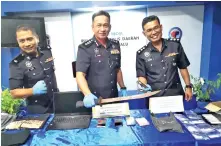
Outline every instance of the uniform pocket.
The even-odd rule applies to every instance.
[[[43,69],[46,74],[50,74],[54,72],[55,68],[54,67],[54,63],[52,62],[47,62],[49,63],[45,63],[43,66]]]
[[[166,65],[169,67],[177,67],[177,61],[176,56],[169,56],[171,57],[166,57]]]
[[[91,66],[91,70],[93,70],[94,71],[96,75],[101,74],[105,69],[104,60],[102,56],[98,56],[100,57],[96,57],[92,59]]]
[[[119,67],[120,65],[120,55],[118,54],[111,54],[109,61],[109,65],[116,66],[114,67]]]
[[[33,82],[44,79],[44,74],[43,70],[39,71],[41,70],[35,70],[31,71],[28,71],[26,75],[27,75],[29,81],[33,81]]]

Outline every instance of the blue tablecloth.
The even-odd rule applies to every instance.
[[[159,145],[164,146],[193,146],[195,145],[195,141],[194,139],[184,127],[183,128],[184,133],[170,132],[164,132],[160,133],[154,126],[150,118],[150,114],[148,110],[136,110],[131,112],[131,116],[136,117],[144,117],[149,121],[151,125],[150,126],[142,127],[138,126],[138,125],[131,127],[136,135],[137,135],[144,145],[153,146]]]
[[[152,123],[149,112],[146,108],[146,99],[141,99],[137,100],[133,100],[129,101],[131,112],[131,116],[136,117],[134,118],[141,117],[145,117],[151,124],[148,126],[141,127],[137,125],[133,126],[127,126],[126,123],[125,118],[123,118],[123,126],[115,127],[113,122],[113,118],[107,118],[107,127],[103,128],[97,128],[97,120],[92,118],[89,128],[85,129],[61,130],[52,130],[46,131],[47,126],[51,121],[53,119],[53,115],[50,116],[50,118],[42,129],[36,130],[31,130],[31,135],[29,139],[24,146],[47,146],[54,145],[59,146],[68,145],[72,146],[73,145],[118,145],[116,146],[123,145],[134,145],[132,146],[140,145],[159,146],[157,145],[168,146],[193,146],[191,145],[198,146],[211,146],[209,145],[216,146],[221,146],[221,139],[214,139],[206,141],[196,141],[193,137],[187,130],[184,126],[182,126],[185,133],[167,132],[161,133],[157,131],[157,130]],[[184,106],[185,110],[194,109],[196,106],[196,102],[195,98],[189,102],[184,101]],[[138,94],[136,90],[127,91],[129,95],[133,95]]]
[[[195,146],[195,140],[185,128],[184,133],[168,132],[162,133],[158,132],[151,122],[148,110],[131,110],[131,116],[135,117],[145,117],[151,124],[148,126],[141,127],[137,125],[133,126],[127,126],[126,123],[125,118],[123,118],[123,126],[115,127],[113,122],[113,118],[107,118],[107,126],[103,128],[97,128],[97,120],[93,118],[88,129],[59,130],[52,130],[46,131],[47,124],[49,124],[53,117],[51,114],[51,118],[43,128],[38,130],[31,130],[32,135],[25,145],[26,146],[44,146],[53,145],[57,146],[68,145],[72,146],[73,145],[118,145],[116,146],[123,145],[134,145],[132,146],[141,145],[149,145],[154,146],[158,145],[169,146]]]
[[[140,145],[141,143],[133,132],[131,128],[126,126],[124,122],[124,126],[118,127],[113,127],[112,123],[113,123],[111,118],[107,119],[107,127],[103,128],[97,128],[97,120],[93,119],[92,120],[88,129],[84,129],[64,130],[52,130],[46,131],[42,130],[38,133],[34,135],[32,139],[28,141],[26,145],[40,146],[51,145],[61,146],[64,145],[95,145],[93,146],[102,145]]]
[[[31,130],[31,135],[28,140],[23,146],[68,146],[95,145],[93,146],[102,145],[117,145],[115,146],[123,145],[134,146],[138,145],[153,146],[221,146],[221,138],[216,138],[208,140],[196,141],[186,128],[182,125],[184,133],[170,132],[164,132],[160,133],[154,126],[150,118],[150,114],[148,110],[144,109],[138,110],[131,110],[131,116],[136,117],[134,118],[145,117],[149,121],[150,125],[148,126],[140,127],[139,125],[131,126],[127,126],[124,116],[123,118],[123,126],[115,127],[114,124],[114,118],[107,118],[107,122],[106,127],[98,128],[96,119],[92,119],[89,128],[85,129],[60,130],[52,130],[46,131],[47,126],[52,120],[54,115],[52,114],[42,129],[35,130]],[[17,132],[13,130],[14,131],[7,131],[12,133]]]

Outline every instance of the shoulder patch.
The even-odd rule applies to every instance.
[[[181,39],[174,38],[169,38],[165,40],[176,42],[178,42],[179,44],[180,40]]]
[[[147,46],[146,44],[145,46],[144,46],[136,52],[138,53],[139,54],[148,47]]]
[[[20,54],[14,58],[10,63],[17,64],[23,60],[24,60],[25,56],[22,54]]]
[[[79,46],[81,46],[85,48],[87,48],[91,46],[94,42],[92,39],[90,39],[84,42]]]
[[[119,41],[115,39],[111,38],[109,38],[110,41],[114,43],[119,44]]]

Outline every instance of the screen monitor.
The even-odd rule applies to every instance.
[[[1,19],[1,47],[18,47],[18,44],[16,38],[16,30],[17,26],[25,24],[26,25],[28,25],[34,28],[39,37],[39,46],[42,47],[47,45],[46,37],[46,33],[45,28],[44,18],[28,17],[2,16]]]

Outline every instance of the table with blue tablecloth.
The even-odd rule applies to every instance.
[[[97,127],[97,119],[93,119],[91,120],[89,128],[83,129],[59,130],[46,130],[48,126],[52,120],[54,116],[52,113],[50,117],[46,123],[41,129],[35,130],[31,130],[31,135],[24,145],[25,146],[61,146],[90,145],[98,146],[99,145],[107,145],[111,146],[116,145],[116,146],[123,145],[134,146],[138,145],[157,146],[221,146],[221,138],[216,138],[208,140],[196,141],[186,128],[181,124],[184,132],[183,133],[173,132],[164,132],[160,133],[154,126],[150,118],[149,110],[145,109],[141,109],[137,110],[131,110],[130,113],[131,116],[136,118],[145,117],[149,121],[150,125],[141,127],[137,124],[134,126],[127,126],[126,123],[125,117],[121,117],[123,120],[123,126],[114,126],[114,118],[107,118],[106,127]],[[165,114],[162,115],[165,116]]]
[[[114,118],[107,118],[107,122],[106,127],[97,127],[97,120],[92,118],[89,128],[85,129],[59,130],[46,130],[48,126],[52,120],[54,115],[52,114],[47,122],[42,129],[35,130],[31,130],[31,135],[28,140],[23,146],[59,146],[92,145],[96,146],[99,145],[105,145],[116,146],[123,145],[134,146],[138,145],[157,146],[221,146],[221,138],[216,138],[209,140],[200,141],[196,141],[189,131],[181,124],[183,129],[184,133],[172,132],[164,132],[160,133],[154,126],[150,118],[149,110],[146,109],[146,103],[145,99],[141,99],[137,100],[133,100],[129,101],[130,111],[130,115],[135,118],[144,117],[149,121],[150,125],[141,127],[137,124],[134,126],[127,126],[126,122],[125,117],[122,117],[123,121],[123,126],[114,127]],[[195,108],[196,104],[195,99],[187,103],[184,99],[184,106],[185,110],[191,109]],[[129,91],[129,95],[139,94],[136,91]]]
[[[150,123],[150,125],[141,127],[137,124],[134,126],[127,126],[124,116],[123,118],[123,126],[118,127],[114,126],[113,118],[107,118],[107,122],[106,127],[97,127],[97,120],[92,118],[89,128],[85,129],[60,130],[46,130],[47,126],[53,118],[53,113],[50,117],[46,124],[42,129],[36,130],[31,130],[31,136],[28,140],[24,146],[54,146],[52,145],[59,146],[64,146],[68,145],[72,146],[79,145],[79,146],[84,145],[95,145],[93,146],[102,145],[117,145],[115,146],[123,145],[134,146],[138,145],[153,146],[221,146],[221,139],[219,138],[208,140],[200,141],[196,141],[186,128],[182,125],[184,133],[170,132],[164,132],[160,133],[154,126],[150,118],[150,114],[148,110],[144,109],[138,110],[131,110],[131,116],[136,117],[134,118],[145,117]]]
[[[168,132],[162,133],[158,132],[156,128],[153,125],[150,119],[150,115],[148,110],[143,109],[141,110],[131,110],[131,116],[135,117],[144,117],[150,122],[149,126],[140,127],[139,125],[131,126],[127,126],[124,116],[123,118],[123,126],[115,127],[114,125],[113,118],[107,118],[107,122],[106,127],[97,127],[97,120],[92,118],[89,128],[85,129],[60,130],[52,130],[46,131],[47,126],[53,118],[52,114],[50,118],[47,123],[42,129],[36,130],[31,131],[32,135],[25,145],[40,146],[53,145],[57,146],[68,145],[134,145],[163,145],[184,146],[188,146],[195,145],[195,140],[185,128],[184,133]]]

